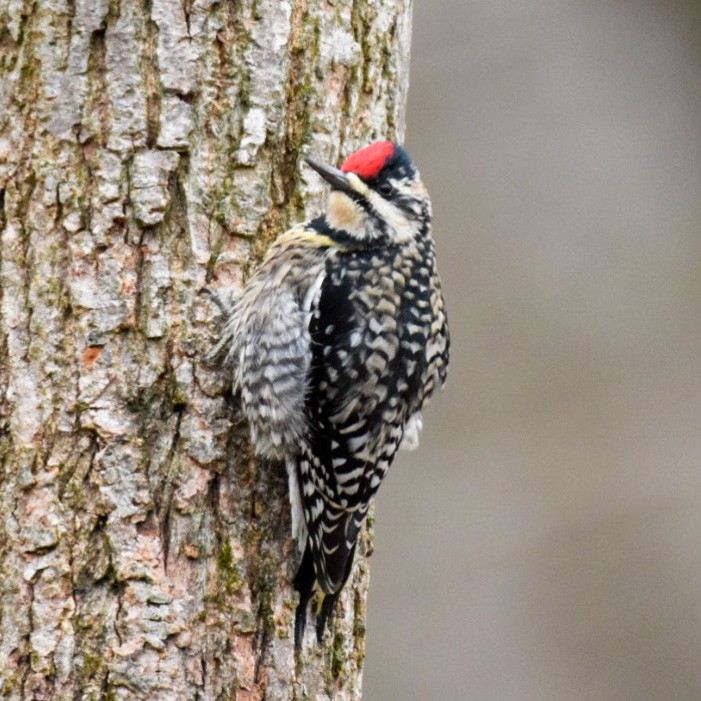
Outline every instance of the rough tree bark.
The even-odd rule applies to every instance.
[[[307,153],[332,162],[371,139],[402,136],[410,28],[409,0],[0,0],[0,509],[0,696],[4,699],[346,699],[360,697],[369,538],[362,541],[355,571],[324,647],[310,645],[294,660],[292,636],[295,595],[290,584],[298,559],[290,537],[285,469],[255,462],[226,375],[202,363],[214,340],[217,310],[201,289],[234,290],[274,237],[289,225],[321,210],[326,188],[300,161]]]

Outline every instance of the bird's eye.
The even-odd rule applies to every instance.
[[[391,193],[392,195],[393,190],[392,186],[388,183],[383,183],[378,187],[378,191],[381,195],[385,196],[389,196]]]

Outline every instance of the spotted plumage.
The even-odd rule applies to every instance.
[[[259,455],[286,461],[289,473],[294,532],[304,553],[295,583],[301,597],[296,619],[296,645],[301,645],[308,601],[317,586],[326,597],[316,630],[321,638],[328,614],[349,575],[357,540],[369,506],[399,447],[415,448],[422,422],[421,411],[433,391],[444,384],[448,362],[448,330],[432,238],[430,200],[415,168],[402,148],[390,142],[376,142],[350,156],[339,170],[309,160],[309,164],[334,187],[325,215],[280,236],[232,309],[219,345],[235,368],[235,380],[251,429],[251,439]]]

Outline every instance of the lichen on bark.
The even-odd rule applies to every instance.
[[[297,557],[289,532],[286,480],[280,466],[258,463],[251,454],[245,427],[226,375],[202,362],[217,332],[217,309],[202,288],[235,295],[251,265],[284,227],[320,211],[325,193],[321,181],[301,168],[305,154],[336,163],[342,155],[375,138],[401,138],[408,71],[410,0],[243,0],[236,2],[213,0],[0,0],[0,480],[0,660],[0,697],[10,699],[348,699],[360,697],[369,535],[362,538],[355,569],[324,646],[310,645],[295,660],[292,637],[295,597],[291,584]]]

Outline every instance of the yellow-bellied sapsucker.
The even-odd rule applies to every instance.
[[[296,615],[295,644],[302,644],[308,602],[317,583],[324,597],[316,633],[321,640],[327,618],[351,570],[357,538],[370,504],[399,447],[416,448],[422,423],[421,412],[431,394],[444,383],[448,366],[449,334],[431,233],[431,203],[416,168],[400,145],[378,141],[352,154],[339,170],[307,158],[307,163],[333,187],[326,214],[280,235],[232,308],[218,348],[235,368],[234,377],[250,427],[252,441],[258,455],[286,461],[289,474],[293,532],[304,552],[294,585],[301,596]]]

